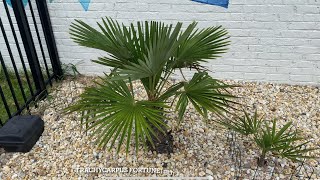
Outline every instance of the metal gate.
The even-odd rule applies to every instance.
[[[0,82],[0,128],[8,119],[20,114],[25,110],[29,110],[30,104],[46,96],[47,92],[47,86],[52,84],[52,80],[62,77],[62,71],[53,33],[46,0],[2,0],[0,12]]]

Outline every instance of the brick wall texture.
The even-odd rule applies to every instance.
[[[75,64],[82,73],[89,74],[101,74],[109,69],[93,63],[90,60],[106,54],[101,51],[80,47],[71,40],[68,33],[70,24],[77,18],[95,26],[97,21],[101,21],[102,17],[108,16],[127,24],[131,22],[149,20],[157,20],[169,23],[183,22],[185,26],[193,21],[198,21],[200,27],[221,25],[229,31],[231,43],[230,49],[222,58],[211,61],[207,65],[214,77],[222,79],[229,79],[255,81],[265,81],[278,83],[301,84],[320,84],[320,0],[231,0],[228,9],[216,6],[202,4],[186,0],[92,0],[88,11],[84,11],[78,0],[56,0],[48,4],[61,61],[66,64],[70,63]],[[188,78],[193,74],[187,73]]]

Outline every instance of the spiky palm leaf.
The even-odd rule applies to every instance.
[[[239,133],[243,135],[245,135],[256,134],[259,130],[261,128],[262,122],[262,117],[259,118],[256,110],[253,116],[248,115],[250,114],[244,110],[243,109],[244,115],[245,116],[235,118],[234,120],[229,121],[222,119],[224,120],[218,120],[218,123],[222,124],[222,125]]]
[[[222,114],[224,112],[228,112],[228,109],[233,107],[231,106],[237,102],[229,100],[236,97],[228,93],[225,89],[229,88],[234,86],[227,85],[218,80],[214,79],[207,74],[209,73],[203,72],[195,73],[192,79],[184,84],[184,90],[178,93],[179,97],[176,108],[178,112],[180,121],[182,119],[187,107],[190,102],[196,110],[204,117],[207,117],[207,110],[218,114]]]
[[[194,30],[193,26],[189,27],[185,32],[194,31],[187,35],[190,35],[186,38],[182,36],[179,40],[180,45],[175,56],[175,60],[174,65],[175,68],[194,67],[199,67],[201,62],[206,62],[210,59],[214,59],[220,57],[221,54],[226,52],[227,48],[225,47],[229,45],[227,31],[220,26],[207,28],[200,31],[197,30],[193,31]]]
[[[138,145],[142,142],[146,142],[148,139],[152,144],[151,135],[155,134],[150,126],[156,127],[160,131],[164,130],[160,127],[167,125],[161,121],[165,118],[161,109],[166,108],[166,105],[162,102],[140,101],[136,101],[125,82],[121,80],[117,81],[113,81],[103,80],[103,83],[97,83],[96,87],[87,88],[84,93],[80,96],[80,100],[75,104],[66,109],[66,112],[88,112],[81,115],[84,121],[83,120],[82,124],[87,126],[86,131],[93,130],[92,136],[97,135],[97,142],[99,146],[106,147],[109,143],[109,150],[116,145],[116,140],[118,140],[117,146],[119,151],[126,138],[126,148],[127,153],[133,136],[135,140],[136,150],[138,150]]]
[[[102,57],[94,62],[111,67],[117,68],[119,74],[126,78],[130,77],[133,80],[140,79],[148,91],[151,91],[152,97],[159,93],[161,88],[156,89],[161,78],[167,79],[171,74],[173,69],[188,67],[200,69],[200,62],[204,62],[217,57],[226,51],[226,47],[229,43],[227,35],[227,31],[220,26],[206,28],[199,31],[196,27],[197,23],[192,23],[187,27],[185,31],[181,31],[182,23],[177,23],[175,26],[153,21],[144,23],[138,22],[135,28],[134,23],[129,26],[121,25],[116,21],[109,18],[104,18],[102,23],[98,23],[101,32],[93,28],[82,21],[78,20],[71,25],[71,37],[77,43],[83,46],[99,49],[107,52],[112,57]]]

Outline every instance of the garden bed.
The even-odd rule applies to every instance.
[[[286,180],[292,176],[298,178],[295,174],[300,174],[302,178],[320,178],[319,159],[307,160],[301,167],[301,163],[295,163],[282,159],[269,159],[268,167],[257,169],[256,162],[259,153],[255,146],[240,136],[235,137],[233,133],[213,122],[206,124],[194,110],[189,108],[184,120],[178,127],[176,114],[171,113],[167,116],[173,119],[169,123],[173,130],[175,152],[169,156],[140,151],[137,155],[132,148],[128,156],[122,151],[117,155],[115,150],[110,151],[98,149],[92,138],[81,130],[80,125],[79,115],[75,114],[64,115],[61,110],[77,100],[77,96],[82,92],[84,87],[92,84],[92,77],[82,77],[75,80],[69,79],[60,84],[56,84],[48,98],[39,104],[38,108],[32,110],[34,114],[40,114],[45,122],[45,132],[30,153],[6,153],[0,149],[0,179],[21,178],[32,179],[36,178],[53,177],[59,178],[66,177],[73,179],[77,177],[84,178],[126,176],[162,176],[223,178],[229,179],[238,176],[245,178],[271,178],[278,177]],[[269,120],[278,119],[278,124],[282,125],[288,121],[292,121],[297,128],[303,130],[304,137],[310,140],[313,147],[319,148],[320,142],[320,93],[318,87],[304,86],[278,85],[267,83],[253,83],[237,81],[226,81],[227,83],[242,86],[230,90],[233,94],[240,97],[237,101],[246,106],[251,111],[257,108],[258,113],[264,114],[264,118]],[[127,173],[116,173],[109,169],[104,169],[105,173],[93,172],[89,173],[81,172],[82,168],[92,168],[96,171],[100,168],[131,168],[135,172]],[[153,173],[146,172],[136,173],[134,168],[161,168],[159,172]],[[146,97],[139,84],[134,84],[134,91],[138,93],[140,98]],[[312,155],[320,156],[320,150],[315,150]]]

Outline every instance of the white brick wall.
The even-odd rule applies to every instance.
[[[109,16],[125,23],[140,20],[160,20],[167,23],[174,23],[181,21],[187,24],[195,20],[199,22],[199,27],[221,25],[229,31],[232,43],[228,53],[221,58],[210,62],[208,66],[213,72],[214,77],[225,79],[264,81],[295,84],[320,84],[320,0],[230,0],[229,9],[216,6],[200,4],[189,0],[136,0],[132,1],[126,0],[91,0],[89,11],[85,12],[77,0],[54,0],[49,6],[54,31],[60,56],[63,63],[75,63],[81,72],[89,74],[100,74],[109,69],[93,63],[89,59],[94,59],[106,53],[97,50],[80,47],[71,41],[68,33],[70,24],[75,19],[81,19],[92,25],[102,17]]]
[[[16,65],[18,69],[22,71],[21,61],[16,44],[14,40],[14,37],[10,27],[8,18],[5,11],[4,4],[0,1],[0,17],[3,23],[5,31],[14,59]],[[30,10],[30,6],[28,4],[25,9],[28,19],[30,25],[30,29],[33,35],[33,38],[37,52],[40,61],[40,65],[45,69],[44,59],[41,53],[40,46],[36,33],[35,27]],[[44,49],[45,59],[50,69],[51,66],[50,60],[45,41],[40,22],[40,20],[35,1],[31,0],[34,13],[41,40]],[[17,37],[24,61],[28,70],[30,69],[28,65],[28,61],[27,60],[25,51],[22,42],[20,34],[12,8],[8,6],[9,11]],[[5,43],[4,36],[0,30],[0,51],[3,57],[7,67],[12,67],[11,58],[10,58],[8,49]]]

